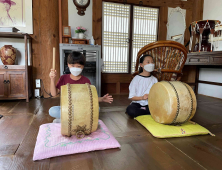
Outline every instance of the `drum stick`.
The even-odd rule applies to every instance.
[[[53,70],[55,70],[55,47],[53,47]]]
[[[190,120],[189,121],[190,123],[195,125],[196,123]]]

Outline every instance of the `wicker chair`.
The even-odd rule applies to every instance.
[[[162,81],[163,80],[168,81],[175,80],[179,81],[181,78],[182,74],[182,70],[186,61],[187,57],[187,51],[185,47],[181,44],[177,42],[173,41],[156,41],[158,42],[151,43],[145,46],[138,52],[135,69],[135,74],[134,72],[133,77],[138,74],[139,62],[140,57],[144,54],[149,54],[153,57],[155,65],[155,69],[153,73],[152,74],[156,77],[157,77],[158,81]]]

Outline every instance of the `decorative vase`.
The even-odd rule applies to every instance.
[[[16,50],[13,46],[12,48],[12,45],[4,45],[0,50],[0,54],[1,60],[4,65],[13,65],[15,64],[16,56]]]
[[[84,33],[79,33],[79,39],[84,39]]]

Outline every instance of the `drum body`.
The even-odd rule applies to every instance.
[[[87,84],[66,84],[68,85],[61,86],[61,98],[60,102],[61,108],[61,134],[63,135],[72,136],[70,135],[75,135],[80,138],[81,138],[88,134],[97,130],[98,125],[99,111],[99,107],[97,91],[95,87],[95,86]]]
[[[148,97],[149,105],[149,109],[152,117],[156,122],[164,124],[180,124],[185,123],[185,122],[190,120],[195,114],[197,105],[196,101],[196,97],[194,93],[192,88],[188,85],[179,81],[163,81],[157,83],[153,85],[151,89]]]

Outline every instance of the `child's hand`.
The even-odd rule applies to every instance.
[[[112,103],[113,101],[113,99],[111,95],[107,94],[102,97],[102,102]]]
[[[51,69],[49,76],[51,80],[55,80],[55,78],[57,74],[56,70]]]
[[[142,100],[147,100],[148,98],[148,94],[144,94],[146,95],[142,96]]]

